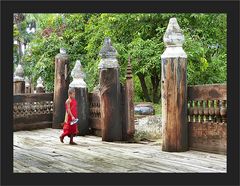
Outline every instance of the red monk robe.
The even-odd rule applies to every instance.
[[[61,142],[63,142],[64,137],[66,136],[70,137],[70,144],[74,143],[73,140],[73,136],[75,136],[79,133],[77,123],[72,125],[70,125],[70,122],[73,120],[71,116],[68,112],[68,106],[66,102],[65,104],[66,112],[64,125],[63,128],[63,133],[60,137]],[[73,118],[77,118],[77,101],[73,98],[71,98],[70,101],[70,110],[72,114],[75,117]]]

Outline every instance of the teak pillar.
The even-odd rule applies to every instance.
[[[177,22],[176,18],[171,18],[168,25],[166,32],[164,36],[164,42],[167,48],[164,52],[161,57],[162,63],[162,71],[161,75],[162,81],[161,85],[162,97],[162,112],[163,134],[163,141],[162,150],[172,152],[179,152],[188,150],[188,138],[187,115],[187,85],[186,78],[187,60],[187,56],[182,47],[184,40],[184,36]]]
[[[16,69],[14,74],[13,85],[13,93],[16,94],[24,94],[25,92],[25,81],[23,77],[24,77],[24,72],[22,67],[21,64],[18,64],[18,65]]]
[[[134,133],[135,131],[134,114],[134,89],[132,75],[132,68],[130,62],[130,57],[128,62],[126,78],[125,89],[125,100],[126,108],[127,126],[127,137],[125,137],[125,139],[127,138],[128,140],[132,138],[133,138]]]
[[[68,68],[69,58],[64,49],[60,49],[60,53],[56,55],[55,60],[55,68],[54,91],[53,110],[53,121],[52,128],[61,128],[61,124],[64,122],[65,116],[65,102],[67,98],[68,87],[69,85]]]
[[[37,81],[36,92],[37,93],[44,93],[45,92],[43,84],[43,81],[41,77],[39,77]]]
[[[118,62],[116,58],[117,52],[112,46],[110,38],[105,38],[103,46],[100,52],[101,60],[99,65],[100,73],[100,100],[101,104],[100,109],[101,113],[102,141],[118,141],[122,140],[122,123],[120,120],[121,95],[120,92],[119,69]]]
[[[79,135],[85,135],[88,133],[89,129],[89,111],[88,94],[88,90],[86,84],[83,79],[85,75],[82,70],[81,64],[79,60],[77,60],[75,65],[71,73],[72,78],[73,76],[73,80],[70,84],[69,87],[71,87],[75,89],[75,98],[77,102],[78,119],[79,119],[78,123]]]
[[[31,88],[30,81],[28,77],[25,77],[25,93],[31,93]]]

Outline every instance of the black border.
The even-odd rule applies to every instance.
[[[128,1],[69,1],[65,2],[61,1],[31,1],[11,1],[7,2],[1,2],[1,82],[1,148],[2,152],[1,161],[1,168],[2,184],[7,185],[32,185],[36,184],[41,185],[47,184],[50,185],[69,185],[73,184],[78,185],[122,185],[126,184],[131,185],[173,185],[202,185],[206,184],[211,185],[239,185],[239,98],[239,5],[239,1],[206,1],[202,2],[198,1]],[[12,85],[12,78],[13,70],[11,61],[13,61],[12,48],[12,14],[15,12],[43,13],[46,12],[77,12],[81,13],[92,12],[129,12],[133,13],[138,12],[158,12],[165,13],[174,12],[181,13],[185,12],[204,13],[227,13],[228,25],[227,47],[228,51],[227,84],[228,91],[227,95],[228,111],[228,140],[227,173],[201,174],[178,173],[164,174],[77,174],[13,174],[13,156],[12,104],[13,100],[12,95],[13,90]]]

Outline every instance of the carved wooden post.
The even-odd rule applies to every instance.
[[[212,122],[214,122],[214,116],[215,112],[214,107],[214,101],[213,100],[209,100],[210,104],[209,113],[211,119],[209,120]]]
[[[126,85],[126,81],[124,85],[123,86],[120,82],[120,87],[121,101],[120,114],[121,112],[120,116],[120,120],[122,124],[122,140],[126,141],[129,140],[128,133],[127,134],[128,128],[128,116],[127,118],[128,110],[127,104]]]
[[[26,76],[25,79],[25,93],[31,93],[31,87],[29,78]]]
[[[85,75],[82,70],[81,64],[79,60],[77,60],[75,65],[71,73],[72,78],[73,76],[73,80],[70,84],[69,87],[71,87],[75,88],[75,97],[78,104],[77,111],[78,109],[78,119],[79,119],[78,123],[79,123],[78,127],[79,131],[79,135],[85,135],[88,133],[89,129],[89,120],[88,122],[89,115],[89,111],[88,94],[88,90],[86,84],[83,79]]]
[[[112,46],[110,38],[105,38],[103,46],[100,52],[101,60],[99,65],[100,71],[100,100],[101,104],[100,108],[101,112],[102,140],[105,141],[115,141],[122,140],[122,124],[120,120],[120,107],[121,99],[120,94],[119,67],[118,62],[116,58],[117,52],[113,46]]]
[[[199,111],[200,118],[200,122],[201,122],[205,121],[203,119],[204,114],[203,116],[203,100],[201,100],[200,103],[198,113]]]
[[[204,114],[205,118],[205,122],[208,122],[209,120],[209,102],[207,99],[205,102]]]
[[[133,136],[135,131],[134,114],[134,89],[132,75],[132,68],[130,62],[130,57],[129,59],[127,69],[126,79],[125,88],[125,99],[127,115],[127,139],[131,139]]]
[[[216,100],[216,105],[215,112],[216,118],[216,122],[221,122],[220,113],[220,100]]]
[[[15,71],[14,75],[13,90],[14,94],[21,94],[25,93],[25,82],[23,76],[24,78],[24,72],[22,67],[21,64],[18,64],[18,65]]]
[[[162,61],[162,108],[163,136],[163,140],[162,151],[168,151],[179,152],[188,150],[188,137],[187,114],[187,85],[186,78],[187,60],[187,56],[182,47],[184,40],[184,36],[177,22],[176,18],[171,18],[168,25],[166,32],[164,36],[164,42],[166,46],[166,50],[164,52],[161,57]]]
[[[194,110],[193,105],[194,107],[194,101],[189,101],[189,122],[193,122],[194,120]]]
[[[220,114],[222,118],[222,122],[226,122],[227,120],[227,113],[226,100],[222,100],[222,104],[220,110]]]
[[[37,93],[44,93],[45,92],[43,84],[43,81],[41,77],[39,77],[37,81],[36,92]]]
[[[65,102],[67,98],[67,94],[69,85],[68,68],[69,58],[64,49],[60,49],[60,53],[56,55],[55,60],[55,71],[54,90],[53,110],[53,123],[52,128],[61,128],[61,123],[65,122],[64,121],[65,115]]]

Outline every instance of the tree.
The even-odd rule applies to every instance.
[[[14,62],[19,63],[17,62],[21,62],[21,59],[23,55],[23,51],[22,48],[26,49],[27,45],[31,40],[33,36],[32,32],[33,31],[31,30],[36,28],[36,24],[35,20],[31,19],[31,14],[15,13],[13,17],[14,17],[13,26],[14,47]]]
[[[110,37],[114,46],[118,52],[118,58],[120,66],[120,79],[122,83],[125,79],[125,76],[128,58],[131,57],[136,101],[152,101],[156,103],[160,102],[161,68],[161,55],[165,49],[163,41],[163,36],[165,32],[170,18],[176,17],[185,37],[184,49],[188,56],[188,65],[187,70],[188,84],[222,83],[226,81],[226,14],[192,14],[188,13],[180,14],[125,14],[96,13],[92,14],[24,14],[25,18],[25,25],[30,25],[35,22],[36,32],[31,34],[29,38],[29,46],[24,55],[23,60],[25,64],[25,74],[33,77],[34,82],[41,75],[44,79],[45,84],[48,91],[53,91],[54,69],[54,56],[58,53],[60,47],[66,48],[70,58],[70,70],[72,69],[77,59],[80,59],[87,76],[86,81],[90,91],[98,84],[98,78],[99,74],[98,65],[100,61],[99,52],[105,37]],[[24,32],[19,32],[19,29],[14,29],[14,37],[25,38]]]

